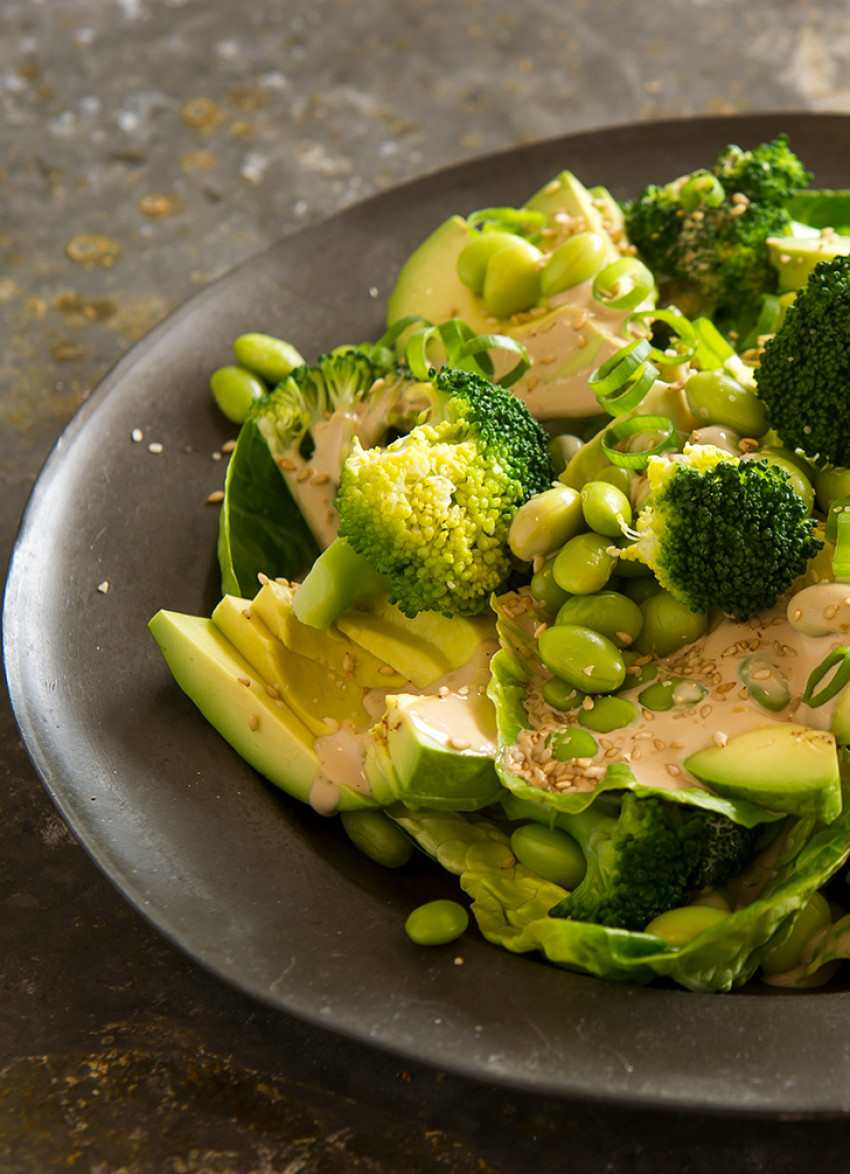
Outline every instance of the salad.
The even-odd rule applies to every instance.
[[[747,150],[731,145],[701,170],[654,184],[623,202],[565,170],[519,207],[489,207],[439,224],[404,264],[387,305],[387,333],[305,361],[292,342],[253,333],[234,340],[235,362],[212,373],[212,394],[239,431],[228,466],[218,531],[222,597],[210,618],[160,610],[149,624],[177,683],[242,756],[276,786],[340,822],[353,843],[381,866],[403,869],[418,850],[458,877],[458,898],[412,909],[406,932],[423,946],[447,943],[466,931],[470,912],[486,940],[581,972],[639,984],[665,978],[695,991],[728,991],[753,979],[799,989],[826,984],[850,952],[850,902],[843,873],[850,850],[850,638],[850,193],[820,190],[784,136]]]

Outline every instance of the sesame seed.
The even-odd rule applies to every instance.
[[[140,443],[143,439],[143,434],[142,430],[138,428],[134,428],[131,433],[131,440],[135,443]]]
[[[108,580],[104,580],[97,585],[97,591],[102,594],[107,594],[110,588],[110,584]]]
[[[259,716],[256,714],[250,714],[248,721],[248,725],[251,732],[256,732],[259,726]]]
[[[728,736],[722,731],[718,731],[713,734],[712,739],[715,744],[721,747],[725,746],[728,740]]]
[[[269,684],[265,684],[265,691],[267,695],[274,699],[278,697],[279,690],[276,686]]]
[[[381,665],[378,669],[378,673],[385,676],[393,676],[396,674],[396,670],[392,666],[388,665]]]
[[[252,613],[250,608],[243,608],[241,613],[244,618],[249,621],[252,619]]]
[[[340,722],[331,716],[327,715],[322,718],[324,723],[329,729],[332,732],[337,732],[340,728]]]
[[[667,763],[665,768],[668,773],[669,774],[674,777],[681,775],[681,768],[675,764],[671,763]]]
[[[153,454],[159,454],[164,451],[164,447],[161,443],[157,442],[151,442],[147,447],[148,451]]]
[[[237,443],[236,439],[231,439],[222,444],[221,449],[222,453],[227,454],[231,453],[235,450]]]
[[[238,682],[242,685],[246,687],[251,687],[251,682],[249,678],[244,676],[240,676],[236,678]]]
[[[221,489],[210,493],[206,499],[207,504],[216,504],[221,503],[224,499],[224,493]]]

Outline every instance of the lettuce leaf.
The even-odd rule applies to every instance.
[[[256,419],[250,418],[242,426],[235,449],[229,461],[220,516],[217,552],[222,578],[222,594],[251,597],[256,593],[258,574],[263,572],[270,578],[296,579],[312,564],[319,552],[317,544],[294,502]]]
[[[513,615],[496,605],[497,627],[502,647],[491,662],[491,677],[488,693],[496,708],[498,737],[495,765],[502,784],[518,798],[542,804],[557,811],[578,812],[587,808],[598,794],[613,790],[630,790],[641,796],[660,796],[666,800],[724,814],[737,823],[750,827],[784,818],[782,813],[770,812],[747,799],[722,797],[700,787],[674,790],[642,781],[625,762],[613,762],[593,790],[566,792],[545,790],[530,783],[509,769],[505,762],[505,752],[516,745],[521,733],[529,725],[526,703],[529,685],[535,672],[543,672],[537,657],[533,629],[536,624],[551,617],[535,607],[532,600],[527,611],[521,616]]]
[[[811,896],[845,862],[850,852],[850,813],[846,812],[826,828],[811,820],[788,818],[773,844],[734,885],[741,907],[682,947],[674,948],[657,936],[548,917],[548,910],[567,894],[563,888],[536,876],[513,858],[508,833],[489,819],[457,813],[409,812],[399,805],[386,811],[422,850],[459,878],[461,889],[471,897],[473,914],[484,939],[518,953],[538,951],[554,963],[570,970],[643,985],[658,977],[669,978],[692,991],[727,991],[751,979],[765,953],[789,934],[796,917]],[[850,920],[836,924],[822,955],[850,957]]]

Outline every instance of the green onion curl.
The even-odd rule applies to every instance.
[[[648,340],[644,338],[634,341],[616,352],[591,373],[588,381],[602,408],[614,418],[629,413],[641,403],[658,376],[658,369],[648,360],[652,349]]]
[[[642,469],[646,467],[651,456],[659,455],[666,451],[677,450],[679,446],[678,437],[673,423],[667,416],[638,416],[620,420],[610,426],[602,435],[600,442],[601,448],[611,463],[620,467],[635,469]],[[649,434],[662,432],[662,439],[649,448],[639,451],[624,451],[614,446],[644,434]]]
[[[842,646],[833,650],[810,674],[802,699],[803,703],[816,709],[837,695],[850,680],[850,648]],[[819,692],[815,692],[816,687],[831,669],[835,669],[829,681]]]

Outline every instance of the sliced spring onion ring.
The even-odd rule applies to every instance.
[[[501,231],[515,233],[533,240],[546,225],[547,217],[541,212],[529,209],[517,209],[509,207],[484,208],[472,213],[465,219],[468,226],[473,232]]]
[[[646,265],[634,257],[623,257],[604,267],[595,277],[592,288],[594,298],[613,309],[632,310],[637,308],[655,289],[654,277]]]
[[[451,367],[471,371],[488,379],[493,379],[493,365],[490,352],[500,350],[515,355],[517,360],[514,366],[496,381],[502,386],[508,387],[521,377],[530,364],[526,349],[512,337],[496,334],[479,336],[461,319],[450,319],[438,326],[427,324],[411,334],[405,357],[415,378],[427,382],[434,364],[429,355],[429,348],[434,344],[441,344],[446,356],[446,364]]]
[[[678,449],[679,443],[673,422],[667,416],[637,416],[620,420],[608,428],[602,435],[600,443],[603,451],[612,464],[625,468],[638,469],[645,468],[651,456],[659,455],[664,452]],[[662,438],[649,448],[638,451],[623,451],[615,447],[616,444],[631,440],[640,435],[653,433],[662,433]]]
[[[640,404],[658,376],[658,369],[648,360],[652,347],[647,339],[641,337],[616,352],[591,373],[588,381],[602,408],[612,416],[617,417],[629,413]]]
[[[662,322],[670,328],[673,334],[671,351],[651,347],[648,356],[652,362],[662,365],[686,362],[695,356],[699,343],[695,329],[688,318],[674,306],[636,312],[628,316],[624,324],[624,333],[626,337],[640,337],[648,339],[652,331],[652,324],[657,321]]]
[[[811,707],[818,707],[836,696],[850,680],[850,648],[842,646],[833,650],[810,674],[802,699],[803,703]],[[835,669],[829,681],[819,692],[815,692],[816,687],[831,669]]]
[[[722,185],[714,175],[707,171],[698,171],[693,174],[682,187],[679,192],[679,203],[688,211],[693,211],[703,205],[711,207],[716,207],[723,203],[725,196],[725,191]]]

